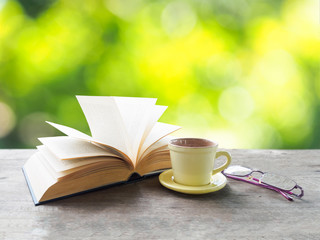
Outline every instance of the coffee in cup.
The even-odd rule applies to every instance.
[[[218,143],[206,139],[198,138],[178,138],[170,140],[168,146],[170,150],[171,163],[172,165],[174,181],[179,184],[193,186],[202,186],[210,183],[211,177],[227,168],[231,162],[231,156],[228,152],[224,151],[217,151],[218,147]],[[217,158],[221,156],[225,156],[227,160],[224,164],[219,167],[213,170],[216,157]]]

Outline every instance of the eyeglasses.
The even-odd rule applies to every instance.
[[[292,195],[300,199],[304,195],[304,191],[296,182],[292,180],[287,177],[266,172],[263,172],[259,170],[253,170],[247,167],[236,165],[232,165],[234,166],[230,166],[222,172],[225,176],[233,179],[242,181],[262,187],[278,192],[288,200],[293,201]]]

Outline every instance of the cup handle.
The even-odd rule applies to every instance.
[[[222,171],[228,167],[230,165],[231,161],[231,156],[228,152],[224,151],[220,151],[216,153],[216,157],[214,158],[219,158],[221,156],[225,156],[227,159],[227,161],[221,166],[217,168],[212,171],[212,175],[213,175]]]

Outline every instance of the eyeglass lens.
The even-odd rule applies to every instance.
[[[237,176],[246,176],[253,172],[252,171],[250,168],[248,168],[241,166],[237,165],[234,165],[230,166],[226,169],[224,171],[225,174]]]
[[[269,185],[271,185],[280,189],[285,190],[292,190],[296,185],[296,183],[292,180],[284,176],[274,174],[270,173],[266,173],[263,175],[262,182],[263,182]]]

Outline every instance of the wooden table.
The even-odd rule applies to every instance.
[[[0,150],[0,239],[155,239],[288,239],[320,239],[320,150],[229,150],[233,157],[233,163],[251,167],[288,176],[297,181],[305,190],[305,195],[302,200],[297,199],[291,203],[275,192],[245,183],[229,179],[226,187],[218,192],[202,195],[187,195],[174,192],[161,186],[157,177],[131,184],[114,187],[74,197],[35,207],[30,196],[21,168],[27,159],[36,150]]]

